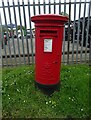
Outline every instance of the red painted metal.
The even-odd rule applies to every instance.
[[[60,79],[60,75],[61,61],[62,49],[62,45],[63,33],[64,23],[68,21],[68,18],[60,15],[46,14],[48,15],[39,15],[31,17],[32,22],[36,23],[35,24],[35,43],[36,47],[35,58],[35,81],[40,84],[43,85],[54,85],[59,83]]]

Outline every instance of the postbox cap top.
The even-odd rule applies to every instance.
[[[42,15],[36,15],[32,17],[31,18],[32,22],[36,22],[35,23],[42,21],[43,22],[51,21],[52,23],[52,21],[57,22],[58,21],[59,23],[59,21],[64,23],[68,21],[68,17],[66,16],[53,14],[44,14]]]

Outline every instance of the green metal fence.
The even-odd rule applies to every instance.
[[[34,64],[35,62],[35,36],[33,36],[34,26],[32,22],[31,21],[31,16],[37,15],[40,14],[58,14],[67,15],[69,18],[69,22],[65,25],[63,42],[62,57],[62,62],[67,64],[72,63],[72,64],[81,62],[88,63],[89,59],[89,52],[90,47],[88,47],[88,46],[91,36],[90,32],[89,32],[91,28],[90,24],[91,20],[91,12],[90,14],[91,8],[91,2],[90,0],[86,1],[86,0],[82,2],[81,0],[78,3],[76,0],[73,2],[66,2],[66,0],[63,2],[57,0],[51,1],[52,0],[47,1],[43,0],[43,1],[38,0],[36,1],[34,0],[30,1],[28,0],[27,2],[23,0],[21,2],[18,0],[17,4],[14,0],[11,2],[8,0],[7,2],[3,1],[0,2],[0,29],[1,33],[0,38],[0,48],[1,52],[2,64],[4,66],[11,66],[25,64]],[[23,29],[24,31],[26,34],[23,33]],[[12,33],[11,37],[10,33]],[[84,42],[85,40],[85,44],[84,46]],[[29,35],[27,34],[30,33]]]

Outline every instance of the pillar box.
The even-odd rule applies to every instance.
[[[69,19],[65,16],[50,14],[45,14],[43,15],[38,15],[31,17],[31,21],[35,23],[35,55],[35,81],[38,87],[49,89],[55,88],[59,85],[60,81],[60,73],[61,65],[62,47],[63,34],[64,26],[64,22],[65,24],[68,20]]]

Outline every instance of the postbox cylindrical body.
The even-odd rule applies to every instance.
[[[46,15],[39,15],[31,17],[32,22],[36,23],[35,24],[35,80],[38,84],[47,86],[56,85],[60,82],[60,72],[61,64],[62,48],[63,32],[64,27],[64,23],[68,21],[68,18],[64,16],[58,15],[48,14]]]

